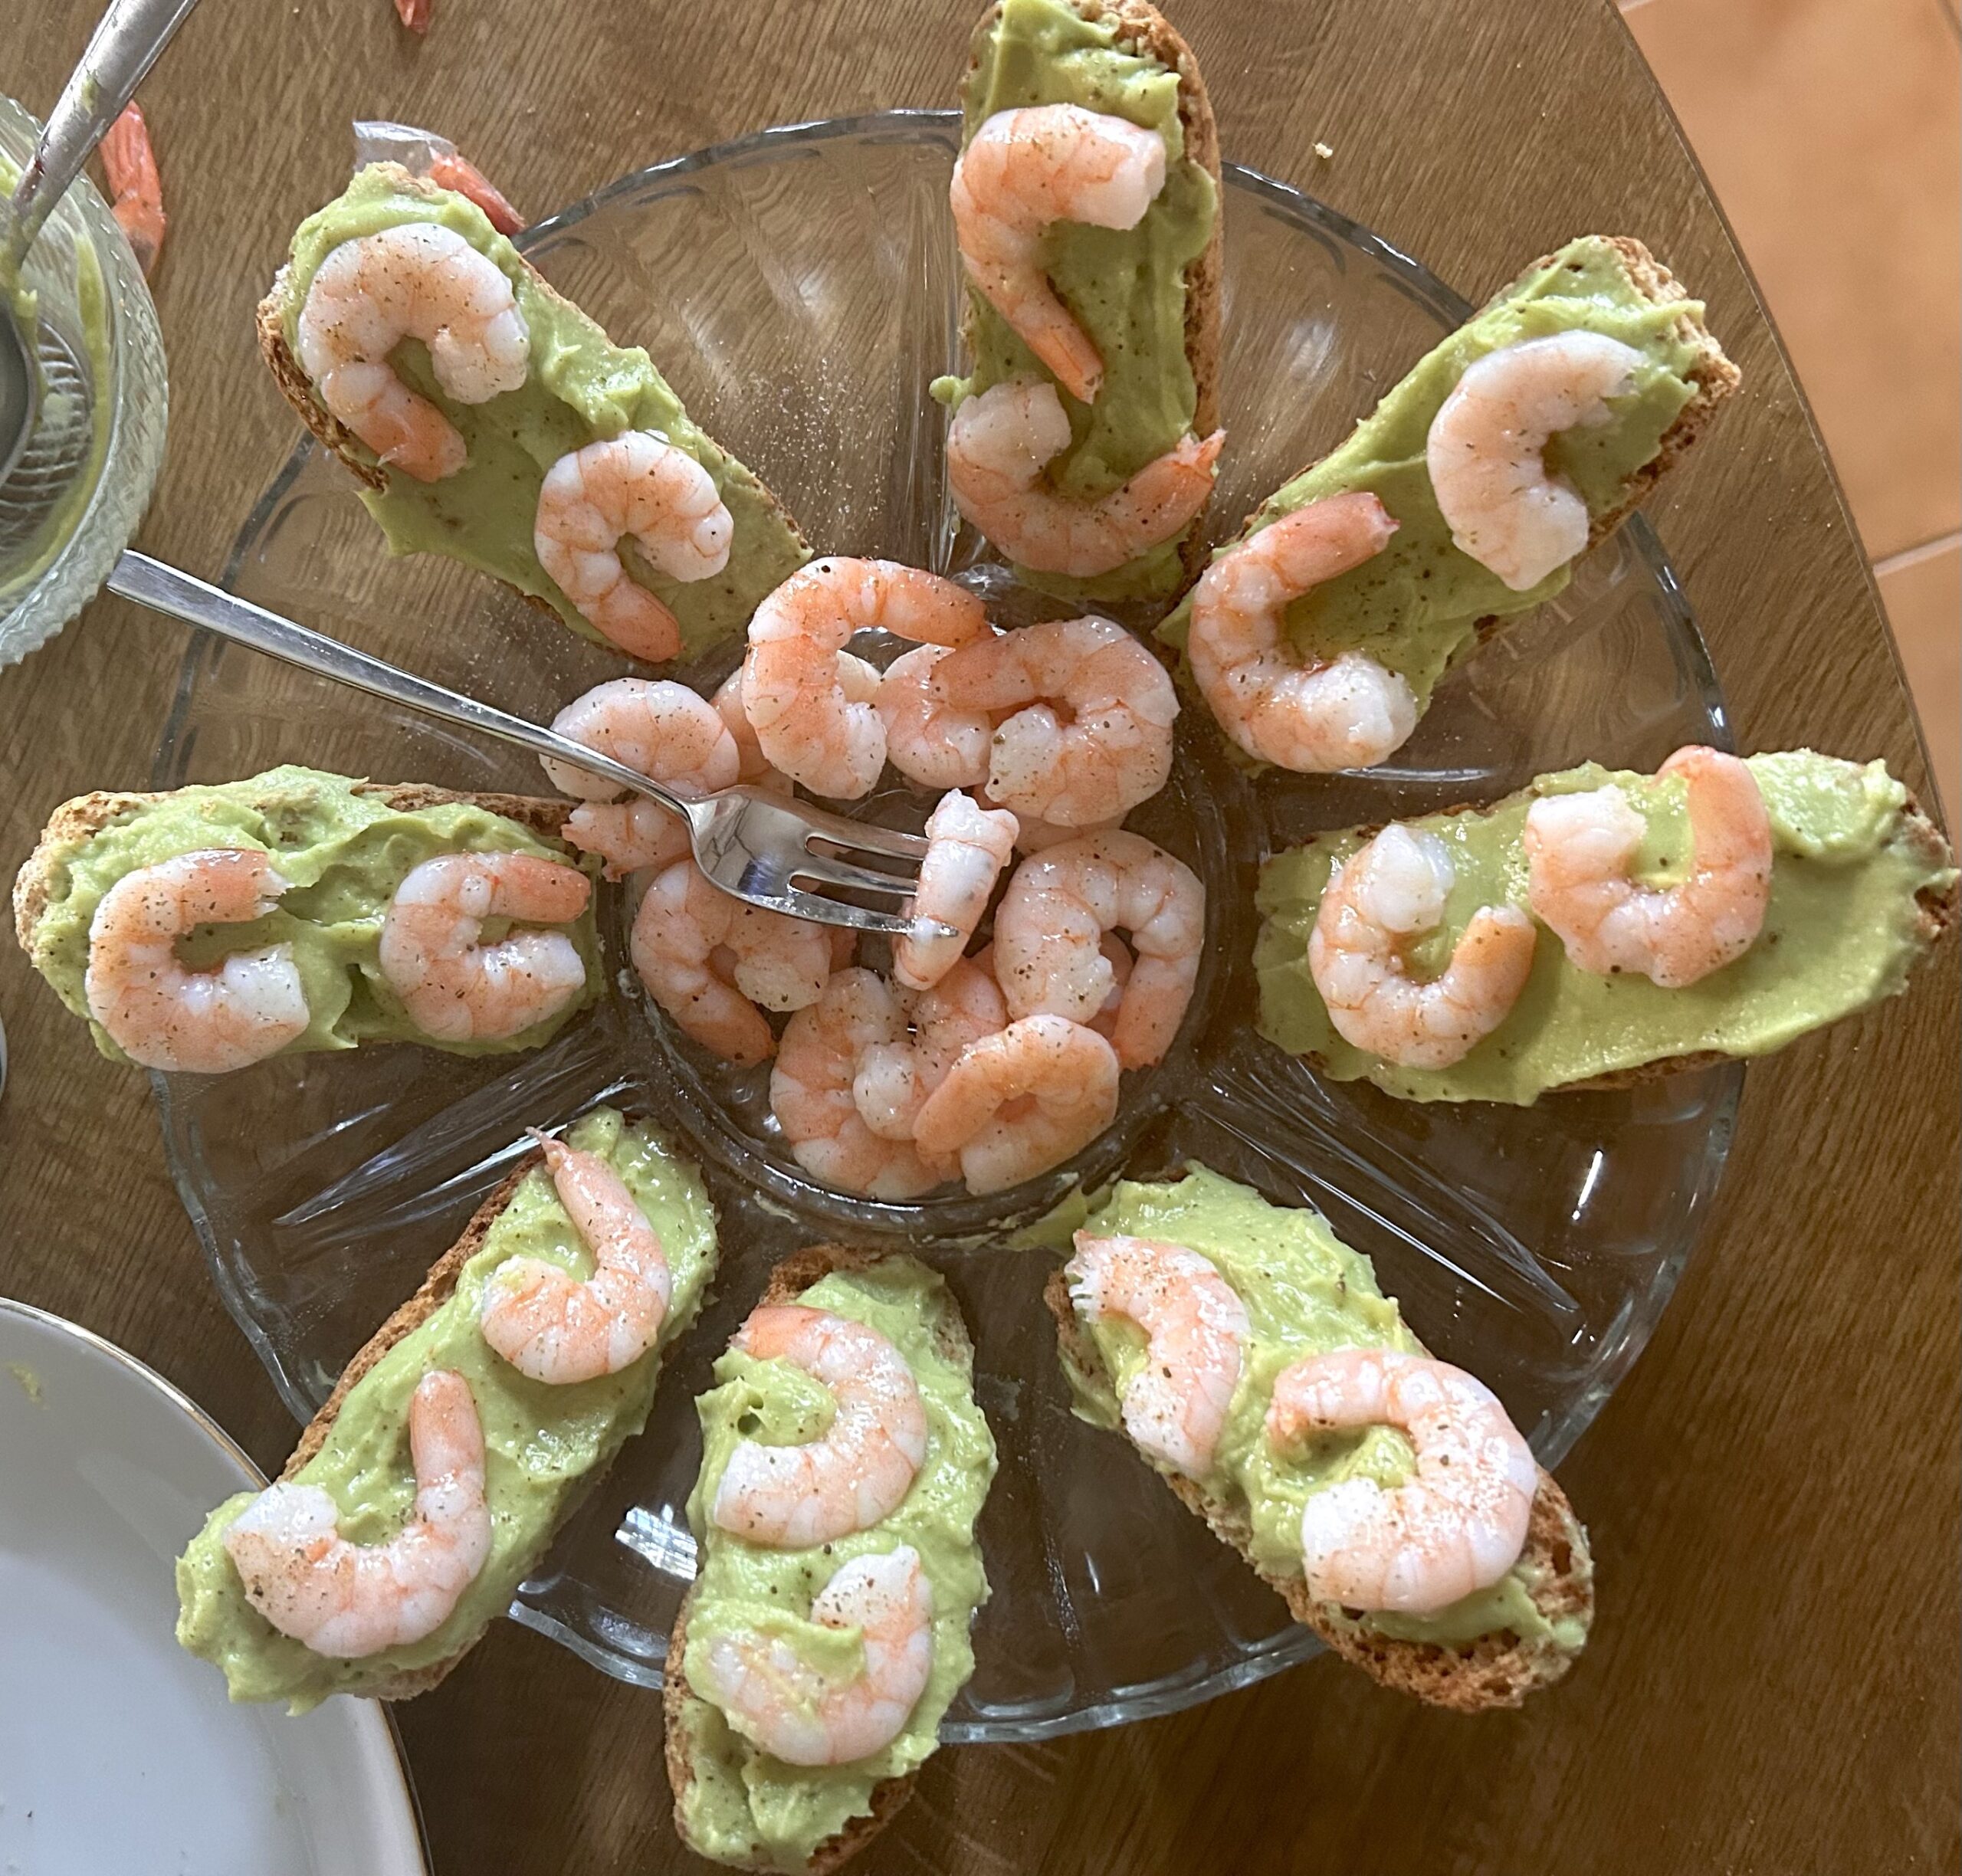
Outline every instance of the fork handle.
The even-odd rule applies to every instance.
[[[692,821],[693,799],[601,753],[543,727],[415,675],[245,601],[139,553],[123,552],[107,578],[108,589],[134,602],[332,681],[562,762],[649,797],[686,821]]]

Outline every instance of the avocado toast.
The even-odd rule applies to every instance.
[[[1954,916],[1957,878],[1947,841],[1882,763],[1859,764],[1802,749],[1746,758],[1764,803],[1771,845],[1770,890],[1762,929],[1741,956],[1696,982],[1665,989],[1635,970],[1602,974],[1576,968],[1553,932],[1540,929],[1528,978],[1504,1020],[1458,1061],[1442,1068],[1400,1065],[1352,1045],[1335,1030],[1311,968],[1310,943],[1331,870],[1374,835],[1365,828],[1334,831],[1271,857],[1263,867],[1256,902],[1264,919],[1255,948],[1261,1033],[1337,1081],[1363,1077],[1407,1100],[1492,1100],[1527,1106],[1548,1091],[1618,1085],[1711,1062],[1764,1054],[1896,993]],[[1613,785],[1646,822],[1634,874],[1667,886],[1689,874],[1693,852],[1682,783],[1590,766],[1547,776],[1493,805],[1414,818],[1404,825],[1443,841],[1455,875],[1439,924],[1409,946],[1416,976],[1441,970],[1479,906],[1524,907],[1529,897],[1524,831],[1533,803]]]
[[[809,1421],[817,1384],[799,1373],[797,1392],[782,1391],[783,1363],[758,1361],[733,1348],[717,1363],[718,1386],[698,1400],[706,1443],[703,1471],[689,1506],[700,1547],[697,1579],[676,1618],[665,1675],[666,1756],[678,1832],[692,1849],[733,1867],[823,1876],[868,1843],[910,1796],[917,1765],[934,1750],[940,1717],[973,1668],[967,1625],[988,1589],[972,1532],[995,1468],[994,1441],[972,1396],[973,1348],[956,1307],[940,1280],[911,1258],[829,1245],[804,1249],[776,1264],[757,1307],[797,1304],[822,1308],[884,1332],[908,1363],[925,1405],[928,1431],[926,1457],[901,1504],[880,1522],[812,1550],[764,1548],[712,1525],[710,1509],[742,1425],[754,1425],[771,1444],[813,1437],[823,1418]],[[789,1619],[840,1562],[891,1551],[896,1540],[919,1550],[933,1592],[932,1677],[894,1740],[868,1759],[807,1769],[783,1763],[752,1743],[691,1681],[691,1645],[760,1612]]]
[[[1005,111],[1061,104],[1120,118],[1163,136],[1166,146],[1165,184],[1133,229],[1055,223],[1043,238],[1042,254],[1051,284],[1101,356],[1104,379],[1091,402],[1066,400],[1071,438],[1048,464],[1038,488],[1070,503],[1095,503],[1189,438],[1209,438],[1218,427],[1222,186],[1218,136],[1207,91],[1189,45],[1147,0],[999,0],[977,25],[962,92],[965,147],[986,120]],[[1084,578],[1022,566],[1024,582],[1061,598],[1088,602],[1170,599],[1196,571],[1205,555],[1198,520],[1111,570]],[[969,374],[937,381],[933,392],[952,410],[1007,382],[1055,379],[977,287],[970,289],[962,326]]]
[[[378,960],[382,917],[399,882],[415,864],[445,852],[515,853],[576,867],[582,857],[559,838],[566,802],[514,795],[461,793],[416,783],[372,783],[290,765],[241,781],[155,792],[97,791],[56,808],[13,886],[15,934],[24,953],[72,1011],[90,1022],[99,1048],[113,1059],[126,1059],[93,1014],[84,988],[94,918],[106,892],[127,874],[193,850],[235,849],[270,856],[290,887],[273,911],[248,926],[222,925],[192,942],[189,962],[208,967],[232,952],[271,940],[291,948],[307,990],[307,1025],[280,1053],[351,1048],[364,1041],[402,1038],[468,1054],[535,1048],[602,992],[590,904],[565,930],[586,965],[585,989],[546,1020],[503,1039],[446,1042],[420,1029],[389,987]]]
[[[1522,1552],[1498,1582],[1427,1615],[1373,1612],[1314,1600],[1302,1571],[1300,1532],[1303,1505],[1330,1485],[1360,1477],[1389,1491],[1409,1476],[1411,1448],[1388,1426],[1323,1438],[1298,1458],[1277,1453],[1262,1432],[1270,1395],[1283,1365],[1303,1356],[1357,1346],[1424,1354],[1365,1258],[1339,1241],[1317,1212],[1273,1205],[1256,1192],[1195,1164],[1182,1179],[1162,1184],[1120,1180],[1093,1213],[1078,1238],[1122,1235],[1183,1246],[1207,1259],[1242,1300],[1250,1324],[1244,1365],[1217,1451],[1202,1477],[1193,1478],[1141,1453],[1174,1493],[1285,1600],[1291,1615],[1376,1680],[1429,1703],[1467,1712],[1513,1705],[1563,1674],[1583,1645],[1593,1612],[1593,1568],[1585,1533],[1556,1481],[1540,1469]],[[1081,1418],[1122,1433],[1119,1400],[1144,1360],[1143,1340],[1126,1323],[1080,1317],[1064,1270],[1051,1276],[1044,1297],[1057,1323],[1060,1356]]]
[[[630,431],[650,433],[692,458],[710,477],[733,523],[726,567],[710,577],[676,581],[628,550],[628,576],[651,592],[674,615],[685,656],[741,631],[756,604],[809,556],[797,526],[759,477],[695,425],[643,349],[615,346],[595,322],[555,290],[470,200],[385,162],[363,169],[342,195],[304,221],[257,316],[261,350],[283,395],[316,437],[365,484],[362,498],[396,553],[438,552],[490,573],[586,638],[606,642],[541,565],[533,542],[538,502],[547,472],[569,453]],[[529,333],[529,373],[521,387],[476,404],[459,404],[437,384],[421,343],[405,339],[389,356],[394,371],[460,431],[469,452],[460,470],[428,482],[386,466],[325,407],[297,354],[296,325],[316,271],[340,244],[408,223],[451,231],[492,262],[508,281]]]
[[[481,1205],[454,1246],[432,1267],[422,1286],[351,1359],[326,1402],[306,1428],[280,1478],[326,1489],[338,1505],[343,1535],[358,1543],[386,1543],[400,1527],[414,1491],[403,1430],[406,1399],[423,1375],[438,1367],[460,1372],[468,1382],[483,1429],[494,1536],[488,1558],[445,1619],[421,1641],[353,1659],[327,1658],[276,1628],[251,1604],[222,1537],[258,1495],[243,1492],[218,1507],[178,1563],[180,1643],[225,1670],[234,1700],[283,1700],[300,1711],[336,1693],[408,1699],[439,1682],[505,1608],[582,1497],[648,1415],[665,1349],[692,1322],[716,1266],[716,1219],[698,1174],[650,1127],[604,1107],[590,1111],[566,1130],[567,1144],[608,1161],[659,1237],[672,1280],[672,1294],[654,1348],[626,1368],[588,1380],[552,1386],[525,1375],[488,1347],[478,1322],[487,1282],[509,1258],[528,1255],[577,1272],[591,1258],[538,1154],[529,1155]]]

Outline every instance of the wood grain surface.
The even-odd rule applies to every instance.
[[[1906,999],[1751,1070],[1731,1164],[1703,1242],[1650,1349],[1562,1472],[1600,1560],[1596,1642],[1569,1681],[1521,1714],[1472,1720],[1418,1710],[1328,1660],[1179,1717],[1032,1748],[946,1750],[927,1768],[918,1801],[858,1866],[868,1872],[1868,1872],[1955,1868],[1958,1481],[1957,1221],[1958,952],[1953,941]],[[1228,156],[1302,184],[1476,296],[1573,232],[1639,234],[1702,294],[1747,388],[1650,510],[1703,621],[1746,749],[1806,744],[1887,761],[1928,798],[1922,756],[1868,572],[1806,411],[1732,244],[1625,28],[1606,0],[1189,0],[1174,9],[1209,75]],[[725,0],[712,8],[656,0],[440,0],[426,41],[403,33],[387,0],[206,0],[143,93],[169,194],[172,229],[156,289],[172,368],[170,453],[142,543],[191,569],[215,574],[251,499],[290,448],[297,428],[254,359],[251,310],[297,220],[340,186],[357,115],[440,126],[535,214],[637,166],[771,122],[949,100],[970,21],[942,0]],[[84,1322],[161,1369],[276,1469],[294,1430],[213,1291],[163,1166],[143,1080],[103,1062],[10,946],[0,956],[0,1001],[14,1059],[0,1120],[0,1290]],[[606,1681],[546,1641],[504,1624],[439,1691],[400,1713],[438,1870],[517,1875],[695,1868],[670,1828],[656,1697]],[[50,806],[88,788],[144,784],[184,643],[178,631],[107,600],[0,682],[0,866],[11,876]],[[87,34],[95,0],[50,0],[10,41],[7,87],[44,112]]]

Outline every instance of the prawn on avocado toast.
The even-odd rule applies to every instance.
[[[1703,310],[1639,241],[1586,235],[1541,258],[1418,363],[1338,448],[1277,490],[1216,556],[1160,634],[1183,651],[1191,680],[1235,749],[1253,761],[1304,773],[1365,767],[1384,761],[1410,736],[1440,677],[1501,622],[1558,594],[1579,556],[1609,534],[1694,441],[1740,376],[1704,325]]]
[[[469,198],[384,162],[362,169],[343,195],[304,221],[258,316],[261,350],[284,395],[317,437],[366,484],[363,498],[395,553],[438,552],[491,574],[582,635],[649,662],[693,653],[739,631],[758,602],[809,556],[799,530],[759,478],[696,425],[643,349],[615,346],[595,323],[556,292]]]
[[[1189,46],[1146,0],[998,0],[977,28],[962,96],[966,128],[950,200],[970,293],[963,330],[971,369],[933,387],[953,414],[947,445],[948,481],[958,508],[1032,585],[1061,598],[1087,601],[1171,599],[1197,570],[1199,520],[1209,499],[1224,434],[1217,429],[1221,180],[1217,136],[1208,96]]]
[[[1531,1103],[1552,1090],[1603,1085],[1722,1058],[1760,1056],[1897,993],[1954,915],[1957,876],[1947,843],[1885,769],[1801,750],[1737,757],[1695,746],[1678,750],[1652,776],[1590,766],[1544,776],[1494,805],[1322,835],[1266,862],[1256,900],[1264,917],[1255,949],[1261,1033],[1339,1081],[1365,1077],[1403,1099]]]
[[[406,1699],[438,1683],[506,1609],[564,1520],[649,1413],[664,1349],[694,1320],[717,1262],[715,1217],[699,1176],[651,1127],[599,1107],[521,1164],[487,1200],[419,1290],[356,1356],[274,1484],[221,1504],[177,1563],[179,1643],[223,1670],[234,1701],[282,1701],[298,1713],[337,1693]]]
[[[1045,1292],[1078,1417],[1124,1435],[1189,1508],[1205,1520],[1333,1650],[1385,1683],[1432,1704],[1467,1711],[1512,1706],[1564,1674],[1584,1644],[1593,1613],[1593,1567],[1585,1530],[1491,1392],[1468,1373],[1429,1357],[1377,1285],[1369,1259],[1342,1243],[1312,1209],[1284,1208],[1202,1166],[1170,1183],[1119,1182],[1093,1213]]]
[[[788,1258],[716,1366],[717,1386],[697,1399],[705,1454],[688,1514],[700,1547],[697,1576],[675,1622],[665,1673],[666,1755],[679,1835],[699,1855],[745,1870],[820,1873],[837,1867],[877,1833],[910,1796],[917,1768],[937,1749],[940,1720],[974,1668],[969,1628],[989,1589],[973,1531],[997,1463],[992,1437],[973,1396],[973,1346],[942,1279],[910,1257],[825,1247]]]
[[[156,793],[94,793],[57,808],[14,886],[16,933],[23,951],[71,1009],[88,1021],[104,1054],[158,1070],[210,1074],[238,1070],[275,1054],[351,1048],[365,1042],[399,1039],[467,1054],[538,1047],[602,992],[589,874],[558,835],[564,804],[518,795],[459,794],[418,785],[377,784],[288,765],[244,780]]]

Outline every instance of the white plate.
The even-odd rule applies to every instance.
[[[186,1872],[188,1876],[427,1876],[414,1802],[390,1727],[376,1704],[336,1697],[300,1720],[276,1707],[231,1705],[219,1671],[177,1648],[173,1562],[213,1506],[234,1491],[264,1483],[249,1460],[195,1405],[139,1362],[87,1331],[30,1307],[0,1299],[0,1871],[17,1876],[122,1876],[122,1872]]]

